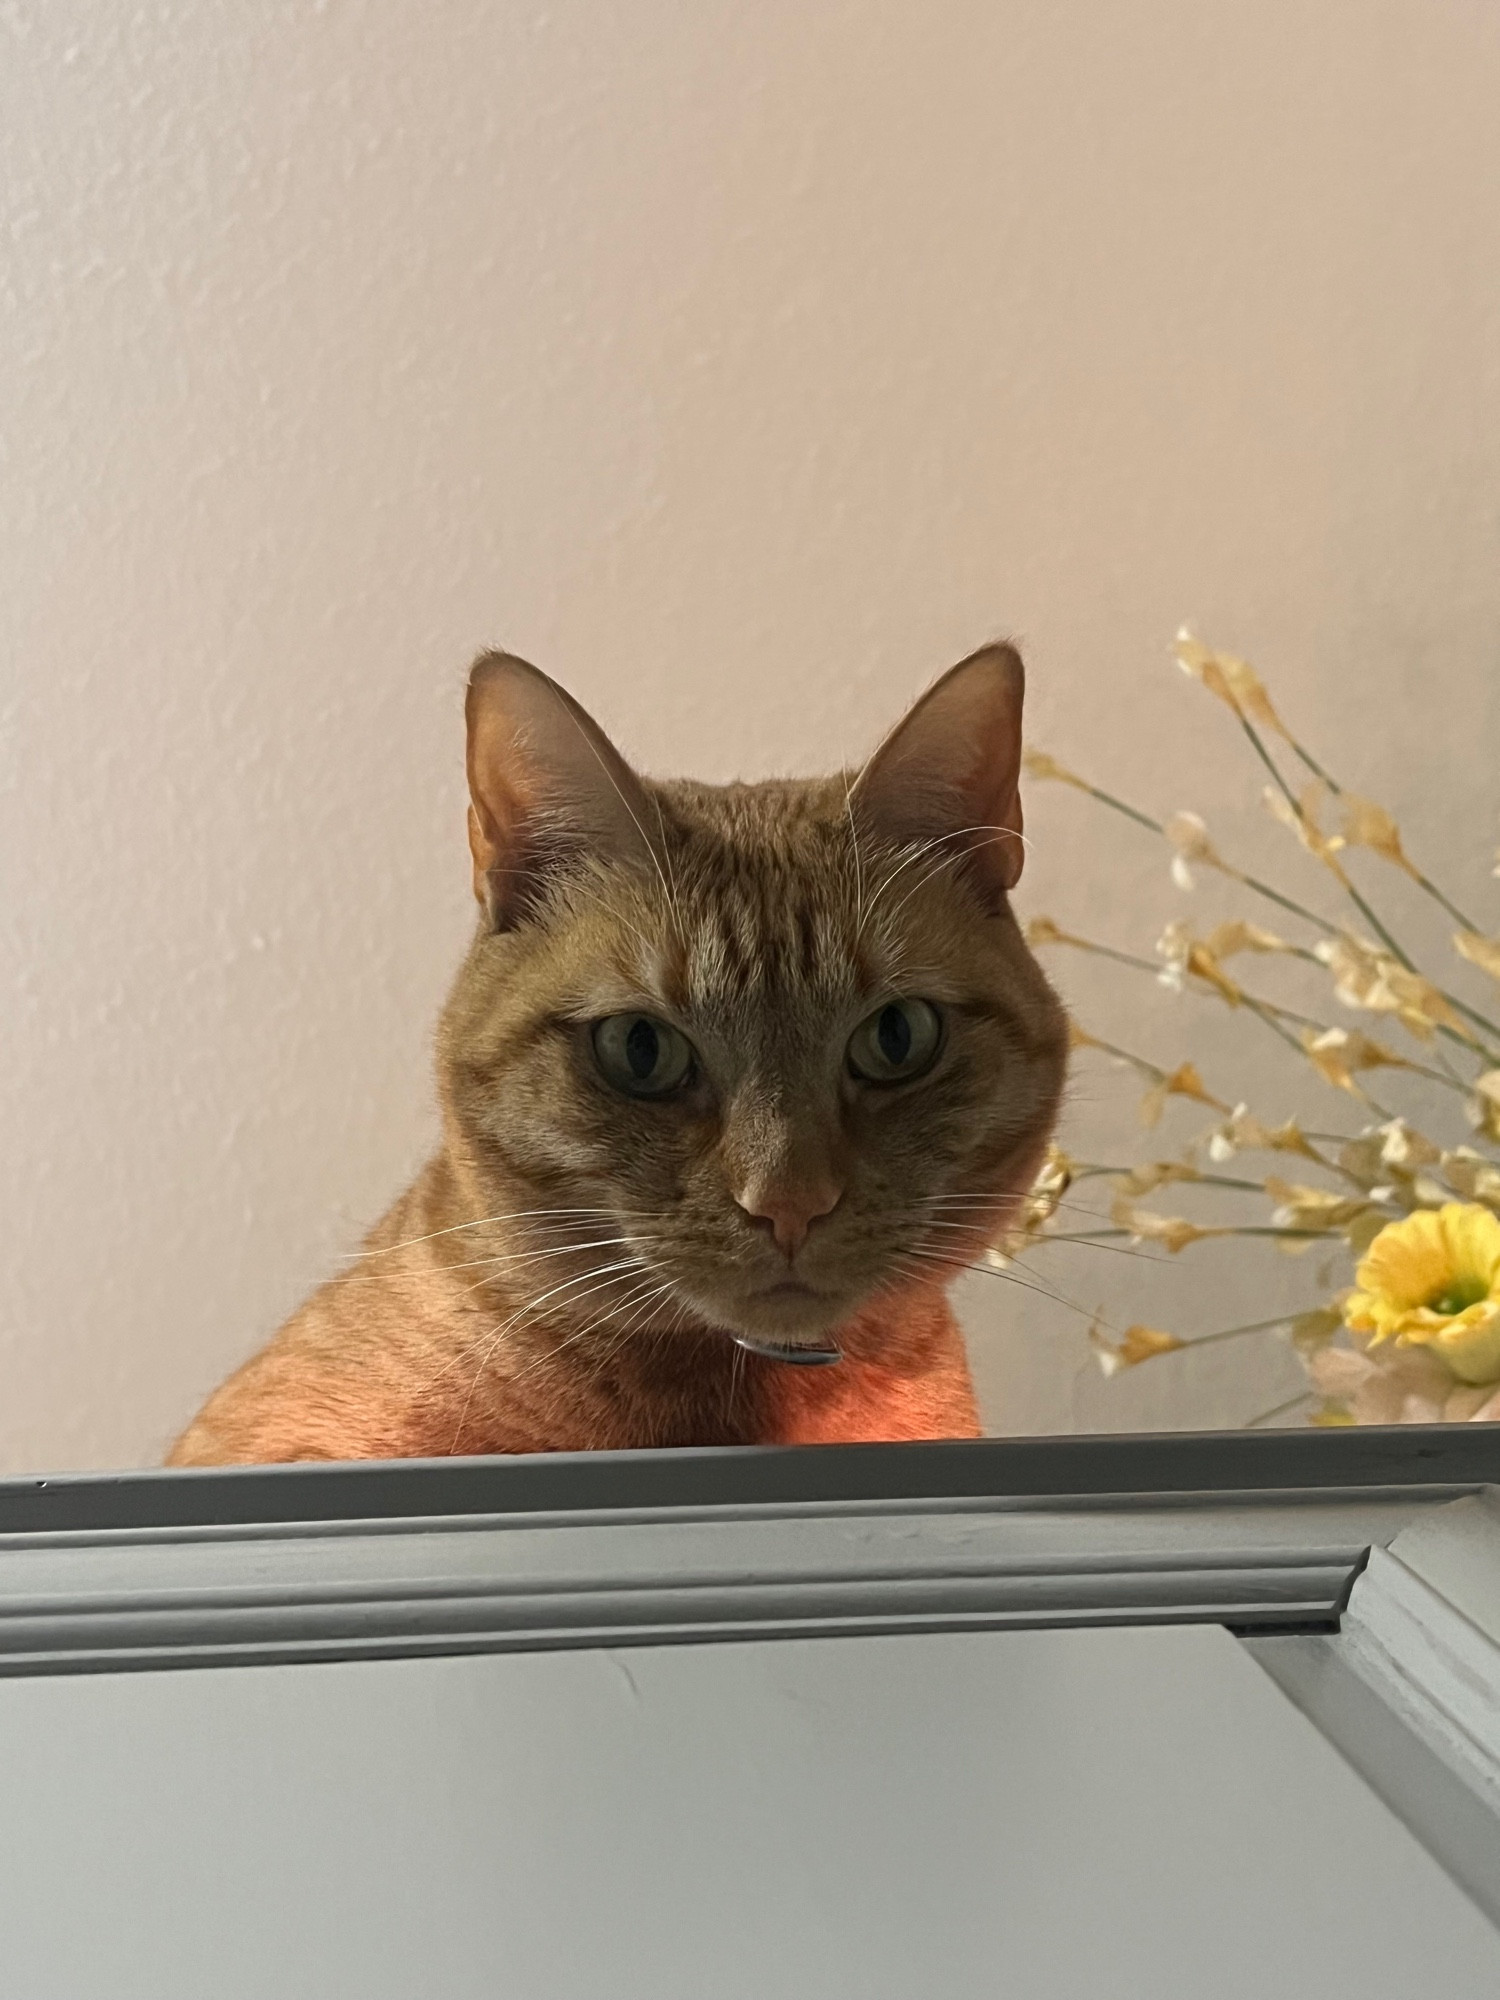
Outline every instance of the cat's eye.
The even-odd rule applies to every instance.
[[[691,1044],[681,1032],[665,1022],[643,1013],[624,1013],[596,1022],[592,1037],[595,1059],[604,1078],[617,1089],[632,1096],[647,1098],[663,1097],[680,1088],[692,1073],[694,1053]]]
[[[942,1019],[935,1007],[923,999],[891,1001],[861,1023],[849,1040],[846,1059],[850,1073],[867,1082],[894,1083],[911,1080],[923,1074],[937,1058],[943,1039]]]

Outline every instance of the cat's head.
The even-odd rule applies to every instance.
[[[921,699],[856,775],[720,786],[643,779],[564,690],[522,660],[490,653],[475,664],[468,691],[470,837],[482,924],[444,1017],[438,1057],[450,1150],[483,1214],[509,1214],[539,1273],[559,1272],[557,1306],[637,1312],[640,1325],[706,1324],[757,1342],[815,1345],[881,1294],[943,1282],[986,1242],[1036,1171],[1058,1107],[1067,1049],[1063,1011],[1019,933],[1008,903],[1024,857],[1018,791],[1023,670],[1014,649],[997,644],[956,666]],[[590,1286],[546,1258],[592,1242]]]

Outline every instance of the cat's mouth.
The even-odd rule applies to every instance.
[[[729,1329],[731,1338],[745,1351],[769,1359],[804,1366],[830,1365],[843,1359],[843,1349],[823,1330],[837,1305],[833,1295],[796,1277],[785,1277],[750,1293],[746,1303],[750,1310],[736,1315],[739,1324]],[[797,1336],[809,1322],[819,1329],[804,1339]],[[753,1322],[754,1332],[743,1323],[747,1317]]]
[[[851,1303],[842,1291],[811,1283],[786,1271],[768,1283],[727,1290],[709,1286],[689,1292],[705,1321],[744,1351],[768,1359],[804,1366],[830,1365],[844,1358],[837,1332],[850,1316]]]
[[[760,1357],[801,1366],[831,1365],[843,1359],[843,1349],[827,1338],[806,1343],[780,1340],[772,1336],[736,1332],[732,1336],[739,1347]],[[788,1278],[759,1290],[753,1295],[756,1300],[777,1307],[804,1307],[824,1303],[828,1295],[798,1279]]]

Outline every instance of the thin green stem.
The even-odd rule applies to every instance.
[[[1337,925],[1314,912],[1267,884],[1226,863],[1222,872],[1259,895],[1316,927],[1319,931],[1328,936],[1337,935]]]
[[[1183,1176],[1172,1176],[1157,1185],[1206,1185],[1240,1191],[1263,1193],[1262,1184],[1252,1180],[1200,1172],[1195,1169]],[[1090,1163],[1079,1165],[1072,1177],[1074,1183],[1092,1177],[1124,1177],[1136,1172],[1137,1168]]]
[[[1321,780],[1336,796],[1342,796],[1344,788],[1318,763],[1299,741],[1286,732],[1286,739],[1296,755],[1313,776]]]
[[[1243,988],[1236,988],[1241,1002],[1301,1058],[1307,1057],[1300,1042],[1281,1025],[1281,1019],[1291,1020],[1318,1033],[1327,1032],[1327,1024],[1247,993]],[[1142,957],[1066,933],[1059,941],[1160,978],[1160,968]],[[1159,1082],[1168,1074],[1156,1066],[1092,1035],[1092,1045],[1133,1065]],[[1393,1115],[1361,1085],[1356,1085],[1355,1094],[1381,1118],[1387,1120]],[[1215,993],[1221,1000],[1226,997],[1211,983],[1192,973],[1200,982],[1194,991]],[[1425,1070],[1420,1064],[1402,1064],[1445,1084],[1448,1080],[1438,1072]]]
[[[1220,863],[1221,871],[1252,891],[1312,925],[1326,935],[1336,935],[1337,925],[1268,884],[1229,864]],[[1167,838],[1165,825],[1130,804],[1080,778],[1074,781],[1077,787],[1096,800],[1163,838]]]
[[[1319,1032],[1324,1032],[1323,1024],[1267,1001],[1259,1000],[1240,989],[1241,1000],[1253,1014],[1276,1032],[1279,1038],[1305,1060],[1307,1053],[1301,1043],[1282,1026],[1278,1016],[1282,1016]],[[1379,1116],[1388,1120],[1391,1115],[1351,1073],[1350,1080],[1353,1092],[1365,1105]]]
[[[1452,918],[1464,929],[1473,932],[1479,927],[1422,871],[1412,865],[1412,877],[1423,890]]]
[[[1043,1244],[1094,1242],[1128,1238],[1132,1233],[1122,1228],[1111,1228],[1096,1231],[1057,1233],[1049,1233],[1034,1237],[1027,1247],[1033,1248]]]
[[[1343,880],[1349,897],[1382,941],[1405,969],[1415,972],[1417,967],[1378,916],[1367,900],[1345,876]]]
[[[1330,871],[1379,938],[1405,970],[1421,976],[1415,964],[1342,868],[1330,865]],[[1306,815],[1251,722],[1237,710],[1240,725],[1302,826],[1307,824]],[[1500,1037],[1500,1025],[1445,989],[1437,988],[1445,1002],[1489,1034]],[[1438,1031],[1462,1046],[1477,1051],[1491,1064],[1499,1060],[1495,1052],[1441,1024]],[[1463,917],[1418,870],[1413,877],[1434,894],[1445,909],[1463,923]],[[1316,768],[1293,740],[1292,746],[1326,783],[1332,783]],[[1464,923],[1464,928],[1474,930],[1473,924]]]
[[[1269,1422],[1279,1416],[1286,1414],[1311,1399],[1317,1393],[1310,1388],[1247,1421],[1243,1428],[1254,1428]]]
[[[1078,787],[1099,802],[1118,812],[1159,836],[1165,837],[1165,826],[1142,811],[1084,780],[1076,780]]]
[[[1235,1177],[1204,1174],[1198,1176],[1195,1182],[1186,1184],[1201,1184],[1241,1191],[1251,1191],[1260,1194],[1264,1193],[1263,1184],[1252,1180]]]
[[[1435,1061],[1441,1065],[1446,1080],[1452,1085],[1468,1095],[1472,1086],[1465,1080],[1442,1048],[1435,1045],[1432,1052]]]
[[[1254,1015],[1275,1032],[1281,1040],[1301,1056],[1305,1053],[1297,1040],[1281,1023],[1275,1016],[1284,1011],[1269,1003],[1258,1001],[1241,990],[1241,999]],[[1287,1018],[1298,1018],[1289,1014]]]
[[[1325,936],[1338,936],[1340,926],[1271,885],[1227,863],[1218,862],[1220,871],[1256,894],[1312,926]],[[1080,778],[1069,781],[1100,803],[1165,839],[1165,825],[1131,804]],[[1407,970],[1416,970],[1382,926],[1368,904],[1340,872],[1338,878],[1372,926]],[[1300,806],[1251,725],[1241,716],[1241,724],[1300,821],[1304,817]],[[1453,993],[1439,989],[1448,1003],[1482,1029],[1500,1039],[1500,1027]],[[1476,1044],[1472,1039],[1441,1025],[1438,1031],[1448,1039],[1471,1051],[1477,1049],[1491,1065],[1500,1063],[1500,1054]],[[1478,929],[1419,872],[1415,877],[1468,931]],[[1311,771],[1338,793],[1340,789],[1293,739],[1291,745]],[[1314,956],[1296,947],[1293,954],[1305,958]]]
[[[1408,861],[1405,872],[1451,917],[1465,929],[1473,931],[1478,928],[1472,921],[1425,873]],[[1294,753],[1311,774],[1323,782],[1334,796],[1343,797],[1345,788],[1318,763],[1297,739],[1288,733],[1287,740]]]
[[[1391,952],[1407,970],[1415,972],[1416,967],[1342,869],[1335,868],[1331,871],[1369,924]],[[1288,803],[1299,824],[1306,826],[1307,820],[1304,810],[1253,725],[1243,713],[1237,710],[1237,715],[1242,729]]]
[[[1266,1331],[1289,1323],[1296,1315],[1292,1313],[1285,1313],[1271,1318],[1228,1328],[1211,1334],[1193,1337],[1185,1341],[1184,1345],[1190,1347],[1213,1344],[1248,1334]]]
[[[1268,1238],[1282,1240],[1337,1240],[1339,1232],[1323,1229],[1285,1227],[1270,1225],[1201,1225],[1214,1237]],[[1096,1242],[1110,1239],[1135,1238],[1136,1232],[1126,1228],[1111,1228],[1098,1231],[1047,1233],[1034,1237],[1028,1247],[1060,1243]]]
[[[1078,940],[1082,948],[1137,970],[1144,971],[1159,979],[1162,969],[1160,965],[1140,955],[1091,941]]]
[[[1305,824],[1305,814],[1300,802],[1266,748],[1259,734],[1242,711],[1236,707],[1235,712],[1242,729],[1254,748],[1256,753],[1299,822]]]
[[[1325,1229],[1285,1227],[1270,1225],[1236,1226],[1224,1233],[1240,1236],[1304,1240],[1337,1239],[1338,1232]]]
[[[1500,1039],[1500,1025],[1460,998],[1444,989],[1437,989],[1443,999],[1477,1026]],[[1495,1052],[1470,1035],[1462,1035],[1440,1024],[1437,1031],[1471,1052],[1477,1052],[1492,1066],[1500,1059]]]
[[[1110,1042],[1090,1034],[1086,1044],[1132,1067],[1156,1084],[1162,1084],[1167,1081],[1170,1073],[1149,1060]],[[1213,1108],[1228,1110],[1215,1098],[1212,1102]]]
[[[1421,1076],[1429,1081],[1458,1091],[1466,1096],[1470,1093],[1471,1086],[1454,1070],[1440,1071],[1406,1058],[1400,1058],[1393,1066]],[[1327,1024],[1271,1001],[1258,999],[1242,992],[1242,1000],[1253,1009],[1263,1008],[1280,1019],[1290,1021],[1320,1034],[1328,1031]],[[1293,1041],[1292,1045],[1302,1054],[1306,1053],[1301,1044]]]
[[[1194,1171],[1185,1176],[1171,1176],[1157,1186],[1206,1186],[1238,1192],[1247,1192],[1265,1196],[1263,1181]],[[1327,1157],[1310,1144],[1308,1150],[1313,1162],[1332,1176],[1342,1180],[1364,1197],[1368,1192],[1363,1181],[1347,1169]],[[1123,1178],[1138,1170],[1127,1167],[1090,1165],[1078,1168],[1073,1177],[1074,1182],[1095,1176]],[[1346,1135],[1303,1134],[1304,1139],[1344,1145],[1349,1142]]]

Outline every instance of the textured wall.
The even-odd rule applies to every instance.
[[[1207,805],[1226,834],[1266,842],[1231,734],[1164,662],[1182,616],[1272,670],[1286,707],[1326,749],[1365,710],[1347,768],[1411,813],[1413,840],[1488,917],[1499,681],[1500,13],[1473,0],[1254,0],[1256,4],[661,0],[577,5],[15,0],[0,11],[0,466],[0,1063],[5,1105],[0,1168],[0,1464],[16,1470],[150,1459],[209,1384],[270,1330],[396,1187],[428,1143],[428,1026],[468,924],[458,717],[463,666],[479,643],[501,640],[567,679],[647,767],[716,776],[824,766],[864,747],[925,678],[998,629],[1027,645],[1036,736],[1154,806]],[[1220,1348],[1106,1385],[1090,1370],[1076,1314],[976,1276],[964,1298],[997,1428],[1240,1421],[1295,1383],[1288,1359]],[[1176,905],[1158,854],[1062,794],[1035,797],[1027,903],[1137,943]],[[1204,1328],[1309,1287],[1311,1273],[1223,1258],[1164,1271],[1111,1254],[1051,1251],[1043,1283]],[[1063,972],[1095,1025],[1265,1083],[1203,1005],[1073,966]],[[1123,1088],[1108,1069],[1081,1074],[1075,1116],[1107,1133]]]

